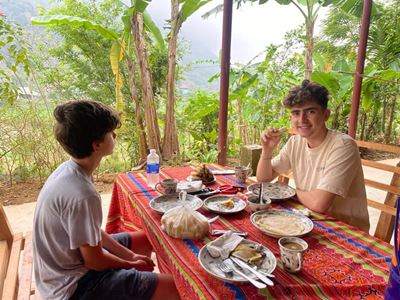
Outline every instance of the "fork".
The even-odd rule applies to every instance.
[[[232,277],[233,273],[233,269],[226,264],[225,262],[222,262],[216,266],[226,275],[230,277]]]
[[[267,287],[266,284],[265,284],[253,279],[242,272],[235,266],[233,261],[228,258],[221,263],[220,268],[222,264],[222,266],[221,270],[224,272],[222,268],[223,268],[227,271],[235,272],[241,276],[246,279],[256,287],[260,289],[266,288]]]

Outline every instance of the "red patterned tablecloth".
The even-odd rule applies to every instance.
[[[153,211],[149,206],[149,201],[160,194],[147,186],[145,173],[128,173],[118,175],[114,186],[106,230],[111,233],[144,229],[156,252],[160,271],[173,274],[182,299],[290,299],[382,299],[389,272],[389,264],[393,250],[392,246],[342,222],[336,221],[314,221],[314,230],[304,237],[310,247],[304,257],[304,265],[302,271],[296,275],[285,272],[282,267],[277,239],[264,235],[250,223],[248,208],[244,211],[231,215],[224,215],[212,224],[214,229],[233,229],[249,232],[248,239],[258,242],[269,248],[277,258],[278,263],[274,273],[274,286],[259,290],[249,284],[237,285],[223,282],[211,276],[202,269],[197,258],[200,249],[214,237],[208,236],[202,240],[182,240],[169,237],[160,227],[161,215]],[[175,178],[183,181],[190,173],[191,167],[173,167],[161,169],[161,178]],[[211,188],[224,184],[239,184],[233,176],[219,175],[216,182]],[[274,207],[285,209],[295,208],[302,209],[301,205],[295,201],[287,201]],[[209,217],[212,215],[201,207],[200,212]],[[210,165],[210,169],[223,169],[217,165]],[[316,214],[322,218],[326,216]]]

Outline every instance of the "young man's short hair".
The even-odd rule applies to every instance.
[[[313,82],[311,82],[308,80],[304,80],[301,85],[302,86],[297,86],[290,90],[288,94],[283,101],[283,105],[289,109],[295,105],[303,103],[309,101],[315,102],[321,106],[322,108],[327,109],[327,105],[329,98],[329,92],[325,87]]]
[[[90,156],[93,151],[92,143],[96,141],[102,141],[107,133],[113,131],[121,125],[119,115],[116,111],[105,105],[99,102],[93,101],[79,100],[77,101],[70,101],[56,107],[54,111],[54,116],[57,122],[55,126],[55,135],[57,140],[68,154],[75,158],[84,158]]]

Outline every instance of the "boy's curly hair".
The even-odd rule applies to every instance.
[[[321,106],[322,108],[326,109],[329,98],[329,93],[327,89],[323,86],[305,79],[300,86],[297,86],[291,89],[288,94],[283,101],[283,105],[288,108],[292,107],[295,105],[300,104],[306,101],[311,101],[315,102]]]
[[[75,158],[84,158],[90,156],[93,151],[92,143],[96,141],[102,141],[106,134],[121,126],[121,122],[119,113],[107,106],[99,102],[82,100],[70,101],[57,106],[54,111],[54,116],[56,120],[55,131],[55,136],[57,140],[68,154]]]

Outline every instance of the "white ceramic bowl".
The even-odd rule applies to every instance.
[[[253,212],[257,211],[264,210],[270,207],[271,203],[271,199],[264,194],[262,204],[259,202],[259,198],[258,195],[249,195],[247,199],[248,205]]]

